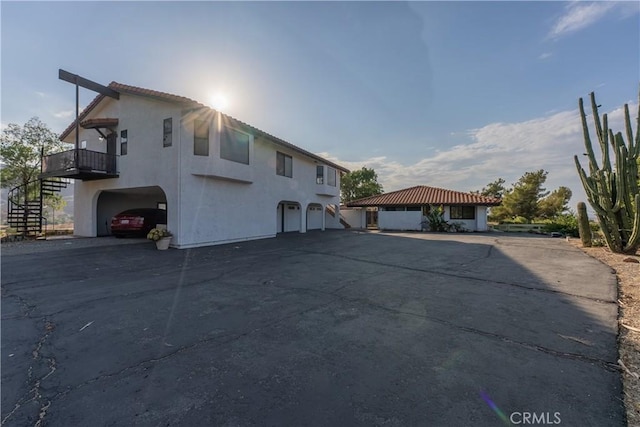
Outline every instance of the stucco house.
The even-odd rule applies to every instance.
[[[157,207],[167,210],[167,227],[174,235],[172,247],[186,248],[273,237],[280,232],[323,230],[327,228],[342,228],[339,215],[340,177],[347,169],[299,147],[188,98],[148,89],[113,82],[107,87],[119,94],[118,99],[100,94],[79,114],[79,146],[71,150],[44,157],[42,177],[60,177],[74,179],[74,233],[80,236],[109,235],[111,217],[128,208]],[[60,140],[71,143],[75,141],[76,124],[75,120],[61,135]]]
[[[352,201],[346,204],[347,208],[341,212],[352,226],[359,227],[378,228],[382,230],[413,230],[420,231],[422,227],[423,216],[427,215],[432,206],[443,206],[445,221],[458,223],[467,231],[487,231],[487,207],[499,205],[502,200],[468,193],[427,186],[416,186],[409,188]]]

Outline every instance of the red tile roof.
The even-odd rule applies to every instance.
[[[502,200],[493,198],[467,193],[427,186],[417,186],[409,188],[349,202],[347,206],[352,207],[397,206],[436,205],[474,205],[495,206],[500,204]]]
[[[185,107],[198,108],[205,108],[216,111],[207,106],[189,98],[158,91],[123,84],[115,82],[111,82],[108,87],[118,92],[122,93],[147,97],[167,102],[181,104]],[[277,144],[312,158],[348,174],[349,170],[335,163],[329,161],[319,156],[252,126],[230,116],[223,114],[224,117],[243,127],[250,129],[257,136],[263,136]],[[97,107],[106,96],[100,94],[94,98],[92,102],[79,114],[79,119],[81,123],[89,114],[93,109]],[[60,134],[60,140],[64,141],[75,129],[76,124],[75,120]]]

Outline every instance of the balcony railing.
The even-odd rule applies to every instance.
[[[117,155],[83,149],[75,149],[43,157],[42,176],[64,176],[81,179],[91,179],[108,178],[118,176],[117,165]]]

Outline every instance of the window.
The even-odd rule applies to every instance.
[[[277,152],[277,158],[276,171],[277,175],[288,177],[292,178],[292,157],[279,152]]]
[[[329,167],[327,167],[327,184],[330,186],[336,186],[336,169]]]
[[[204,120],[194,120],[194,155],[203,156],[209,156],[209,122]]]
[[[163,147],[170,147],[172,144],[172,118],[166,118],[168,119],[164,119],[163,126]]]
[[[475,219],[475,210],[476,212],[475,206],[450,206],[450,219]]]
[[[250,137],[248,134],[226,127],[223,127],[220,139],[220,158],[244,164],[249,164],[249,143]]]
[[[127,155],[128,149],[128,131],[123,129],[120,133],[121,143],[121,156]]]
[[[324,184],[324,166],[317,166],[316,181],[317,184]]]
[[[421,211],[421,207],[419,206],[407,206],[406,209],[406,211]]]

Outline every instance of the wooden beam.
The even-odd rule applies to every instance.
[[[112,89],[89,80],[61,69],[59,69],[59,79],[63,80],[68,82],[88,89],[101,94],[115,99],[119,99],[119,92]]]

